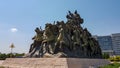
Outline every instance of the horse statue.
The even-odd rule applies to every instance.
[[[50,24],[46,24],[46,26],[45,30],[43,34],[43,39],[41,48],[42,54],[43,55],[46,53],[51,54],[55,53],[53,51],[54,46],[55,36],[53,32],[52,27],[54,25]]]
[[[31,57],[40,57],[40,47],[43,40],[43,31],[41,30],[37,27],[35,30],[36,34],[36,35],[31,39],[35,41],[31,44],[30,48],[29,53]]]
[[[55,44],[55,52],[54,50],[55,53],[59,52],[63,52],[67,49],[65,48],[68,48],[70,44],[69,42],[69,38],[68,40],[65,29],[65,25],[64,24],[60,24],[62,25],[59,25],[59,34],[57,38],[57,40]]]

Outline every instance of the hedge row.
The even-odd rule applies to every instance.
[[[11,58],[24,56],[24,53],[20,54],[17,53],[13,54],[9,53],[9,54],[2,53],[4,54],[0,54],[0,60],[5,60],[7,58]]]
[[[113,56],[109,58],[110,61],[114,61],[119,62],[120,60],[120,56]]]

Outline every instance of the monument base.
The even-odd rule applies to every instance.
[[[80,58],[8,58],[3,62],[2,66],[4,66],[10,68],[87,68],[94,67],[94,68],[105,65],[110,64],[110,61],[109,61],[105,59],[94,59]]]

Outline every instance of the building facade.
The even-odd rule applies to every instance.
[[[111,35],[112,39],[113,46],[114,54],[115,55],[120,55],[120,33],[116,33]]]
[[[100,47],[102,51],[102,53],[108,53],[109,55],[113,55],[113,49],[112,40],[111,36],[94,36],[94,37],[99,43]]]

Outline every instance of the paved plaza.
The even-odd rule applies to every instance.
[[[4,60],[0,60],[0,65],[3,65],[1,64],[5,61]]]

